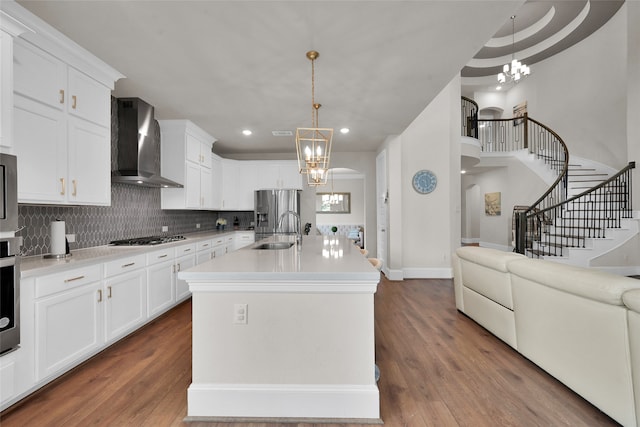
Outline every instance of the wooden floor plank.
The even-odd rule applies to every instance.
[[[534,426],[617,426],[615,422],[467,317],[455,309],[452,281],[448,279],[389,281],[383,276],[375,301],[376,362],[380,369],[381,416],[387,427]],[[159,427],[187,426],[192,427],[338,427],[334,424],[306,423],[225,423],[183,422],[187,409],[186,390],[191,381],[191,302],[186,302],[98,355],[32,396],[0,414],[0,427],[140,426]],[[339,426],[362,427],[362,424],[343,424]]]

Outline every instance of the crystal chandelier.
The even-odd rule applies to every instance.
[[[315,73],[314,62],[319,56],[318,51],[308,51],[305,56],[311,61],[312,67],[311,79],[312,83],[311,87],[312,123],[311,128],[296,128],[296,145],[299,168],[299,173],[307,175],[307,179],[308,185],[313,186],[324,185],[327,183],[333,128],[319,128],[318,111],[322,104],[315,103]]]
[[[512,24],[512,60],[510,64],[505,64],[503,67],[503,71],[498,74],[497,78],[499,83],[503,84],[512,81],[517,83],[521,78],[530,74],[530,69],[527,65],[522,63],[515,58],[515,15],[511,16]]]

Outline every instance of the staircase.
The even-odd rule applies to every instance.
[[[619,246],[639,233],[638,219],[633,218],[631,194],[631,172],[635,165],[634,161],[618,172],[608,167],[586,159],[572,158],[570,164],[568,150],[561,138],[549,128],[526,115],[517,118],[484,120],[477,119],[477,107],[472,100],[462,98],[463,136],[477,136],[483,152],[509,152],[517,156],[533,157],[538,165],[544,161],[547,170],[538,174],[547,182],[553,180],[548,190],[536,201],[529,206],[514,208],[514,221],[515,251],[528,255],[581,266],[590,266],[591,260]]]
[[[569,175],[568,184],[568,198],[566,202],[540,213],[539,232],[531,240],[530,245],[525,252],[531,256],[547,258],[566,263],[589,267],[593,259],[614,249],[638,234],[638,220],[632,217],[630,193],[631,171],[636,165],[632,162],[615,175],[589,167],[569,167],[569,171],[573,171],[573,178]]]

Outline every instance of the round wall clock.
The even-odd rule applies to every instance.
[[[415,191],[421,194],[427,194],[432,192],[436,188],[437,184],[437,178],[434,173],[428,170],[420,170],[414,174],[412,181],[413,187]]]

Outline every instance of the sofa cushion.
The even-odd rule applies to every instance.
[[[507,267],[511,261],[526,259],[524,255],[487,248],[473,247],[462,247],[455,250],[460,262],[460,277],[461,285],[476,292],[480,295],[505,307],[509,310],[513,310],[510,274]],[[468,305],[464,303],[464,310],[468,315]]]
[[[640,313],[640,290],[631,290],[624,293],[622,298],[624,303],[630,310]]]
[[[549,287],[597,301],[615,305],[624,305],[622,297],[625,292],[634,289],[640,289],[640,281],[635,279],[608,273],[593,269],[568,265],[555,262],[535,259],[510,262],[509,269],[512,274],[538,283]]]
[[[461,259],[467,260],[502,272],[508,272],[507,265],[510,261],[517,260],[526,259],[525,255],[511,252],[506,252],[489,248],[482,248],[471,246],[457,248],[456,253]]]

